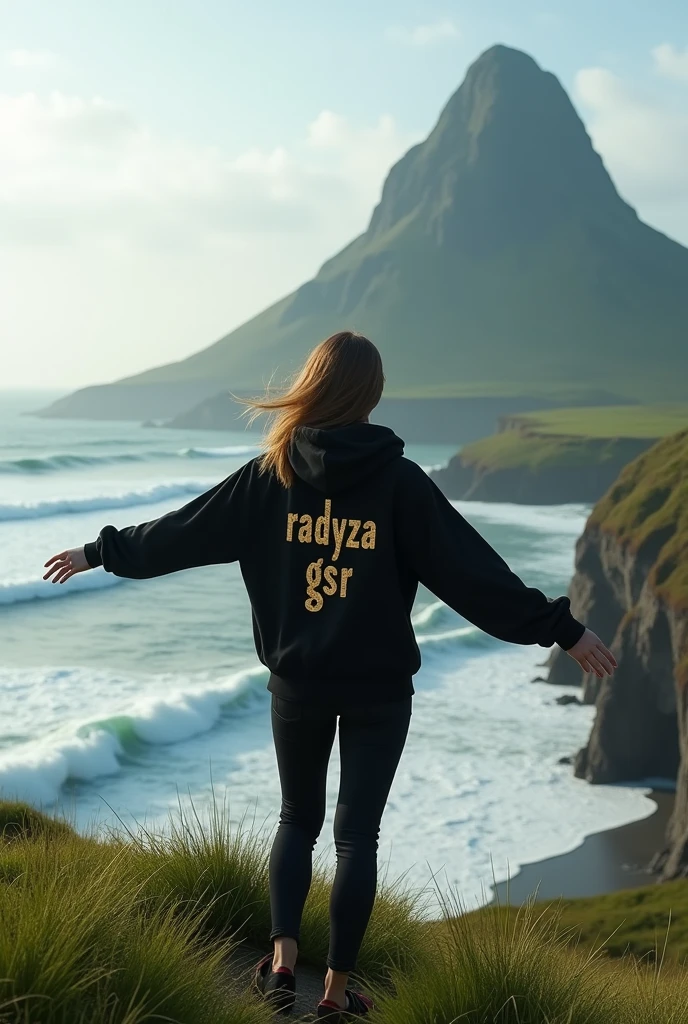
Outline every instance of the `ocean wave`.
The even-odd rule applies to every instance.
[[[449,611],[448,606],[441,601],[436,601],[427,605],[412,615],[412,623],[415,628],[430,625]]]
[[[242,446],[208,447],[193,447],[181,449],[176,453],[179,457],[196,458],[211,458],[234,457],[259,453],[262,449],[257,445],[246,445]]]
[[[125,579],[103,571],[95,571],[76,575],[65,584],[57,584],[42,579],[12,580],[0,580],[0,606],[17,604],[40,599],[53,599],[67,596],[76,592],[83,591],[97,590],[123,583]]]
[[[173,498],[200,494],[213,485],[213,480],[184,480],[154,484],[118,493],[52,498],[35,501],[22,501],[0,503],[0,522],[51,517],[60,515],[129,507],[156,503]]]
[[[30,742],[3,752],[0,756],[0,796],[7,799],[22,799],[37,805],[54,804],[59,798],[62,787],[69,781],[89,782],[121,771],[128,752],[137,745],[164,745],[182,742],[212,729],[223,714],[242,705],[267,679],[267,671],[261,665],[238,672],[222,682],[145,698],[120,713],[74,725],[71,734]],[[74,669],[75,685],[88,670]],[[65,669],[55,670],[64,675]]]
[[[444,654],[449,650],[456,654],[462,649],[469,650],[486,650],[501,642],[474,625],[461,619],[454,611],[441,601],[434,601],[412,615],[412,622],[419,646],[427,648],[426,653]]]
[[[420,647],[441,645],[455,647],[462,647],[483,649],[491,646],[499,641],[484,632],[474,625],[469,625],[434,633],[417,635],[417,641]]]
[[[143,451],[129,451],[105,453],[67,452],[30,456],[19,456],[0,460],[0,473],[44,473],[69,469],[87,468],[94,466],[144,462],[162,459],[196,459],[237,457],[257,454],[260,449],[255,445],[232,445],[216,447],[205,447],[195,446],[172,450],[151,449]]]
[[[483,521],[511,525],[555,536],[566,534],[578,537],[582,531],[590,511],[590,505],[572,503],[559,505],[528,505],[509,503],[454,500],[452,504],[471,522],[476,518]]]

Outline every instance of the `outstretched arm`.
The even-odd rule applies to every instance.
[[[397,527],[400,546],[417,579],[449,606],[489,634],[512,643],[550,647],[555,643],[570,653],[586,671],[610,671],[615,665],[613,657],[595,635],[571,615],[569,598],[563,596],[553,600],[537,589],[526,585],[488,543],[451,504],[422,470],[411,470],[409,465],[407,478],[398,499]]]
[[[119,530],[110,525],[103,527],[97,539],[81,547],[66,550],[48,560],[45,565],[49,570],[43,579],[53,576],[53,582],[62,583],[77,573],[101,565],[109,572],[122,577],[142,579],[160,576],[196,566],[235,561],[244,547],[247,516],[245,488],[246,466],[232,475],[180,508],[151,521]]]

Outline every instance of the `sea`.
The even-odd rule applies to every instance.
[[[224,805],[233,821],[270,834],[279,812],[279,785],[271,739],[267,674],[254,653],[249,606],[238,565],[207,566],[144,582],[119,579],[99,568],[57,585],[43,580],[45,561],[56,552],[94,540],[104,524],[120,527],[152,520],[210,488],[259,452],[260,436],[254,433],[175,430],[126,422],[47,419],[26,415],[58,397],[48,392],[0,391],[0,798],[20,798],[67,815],[82,830],[116,824],[164,829],[179,805],[203,814],[213,800]],[[532,681],[545,673],[546,649],[508,645],[485,634],[424,590],[418,596],[413,619],[424,662],[418,675],[410,735],[383,820],[379,854],[384,877],[413,887],[450,890],[468,907],[489,901],[491,883],[513,877],[521,865],[574,850],[587,835],[649,816],[655,809],[648,786],[591,786],[573,777],[571,766],[558,763],[585,743],[595,714],[591,707],[555,703],[567,690]],[[540,506],[456,501],[457,507],[526,581],[553,596],[565,593],[573,571],[574,547],[590,509],[583,505]],[[336,800],[338,761],[335,745],[329,779],[329,812],[318,848],[323,862],[332,862],[332,809]],[[406,454],[427,469],[445,464],[456,446],[408,444]]]

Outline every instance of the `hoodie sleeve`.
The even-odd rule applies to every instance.
[[[239,558],[245,542],[247,466],[245,466],[185,505],[154,520],[118,530],[112,525],[104,526],[96,540],[85,545],[84,550],[86,559],[92,568],[101,565],[116,576],[138,579],[146,579],[197,566],[235,561]]]
[[[555,642],[565,650],[574,646],[586,628],[571,615],[569,598],[562,596],[552,601],[536,588],[528,587],[509,567],[501,557],[452,505],[422,469],[415,466],[398,496],[397,535],[401,554],[420,582],[445,603],[478,627],[496,638],[518,644],[551,647]]]

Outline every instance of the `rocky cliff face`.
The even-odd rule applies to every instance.
[[[573,612],[612,645],[620,666],[612,679],[584,681],[585,701],[597,703],[597,715],[589,741],[576,757],[575,774],[593,783],[609,783],[654,777],[677,779],[677,800],[665,847],[655,862],[666,878],[688,873],[688,430],[660,442],[629,465],[593,512],[576,550],[576,571],[570,593]],[[581,679],[574,662],[559,653],[552,657],[550,681],[570,683]]]

